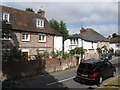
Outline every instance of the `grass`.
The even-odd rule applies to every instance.
[[[119,88],[120,90],[120,73],[119,75],[115,77],[111,80],[100,87],[101,88]]]

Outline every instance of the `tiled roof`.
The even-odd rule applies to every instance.
[[[84,36],[80,34],[77,34],[71,35],[66,39],[70,38],[68,39],[73,38],[81,38],[85,40],[86,41],[95,42],[99,41],[103,41],[108,42],[110,40],[106,38],[94,30],[92,29],[86,29],[86,36]]]
[[[120,43],[120,37],[115,37],[117,38],[112,38],[110,39],[110,43]]]
[[[99,41],[103,41],[108,42],[110,40],[106,38],[99,33],[92,29],[92,30],[90,29],[86,29],[86,38],[85,36],[86,40],[95,42]]]
[[[0,6],[1,7],[2,7],[2,11],[9,13],[10,13],[10,23],[12,27],[13,30],[20,30],[25,31],[38,32],[50,34],[57,35],[63,35],[58,32],[52,29],[49,24],[47,20],[45,20],[47,19],[35,13],[30,12],[17,9],[9,7],[3,6]],[[37,28],[35,23],[35,19],[37,18],[44,19],[45,22],[44,29]]]

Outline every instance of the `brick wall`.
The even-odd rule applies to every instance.
[[[2,64],[2,68],[3,70],[2,69],[3,74],[3,78],[5,78],[5,77],[9,79],[16,79],[28,76],[38,75],[44,72],[50,72],[58,70],[65,70],[65,69],[70,67],[75,66],[77,65],[77,61],[75,57],[70,57],[66,59],[53,59],[55,58],[51,59],[48,59],[44,65],[39,65],[41,64],[37,61],[20,62],[7,62]]]

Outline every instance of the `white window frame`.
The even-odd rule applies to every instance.
[[[7,20],[7,22],[10,22],[10,14],[6,12],[3,12],[2,15],[2,20]],[[7,15],[7,19],[5,19],[5,15]]]
[[[42,19],[36,19],[36,26],[42,28],[44,28],[44,20]]]
[[[23,41],[30,41],[30,33],[26,33],[22,33],[22,38],[21,36],[22,40]],[[24,38],[26,39],[23,39],[23,34],[25,35]],[[28,34],[28,38],[27,39],[27,34]]]
[[[75,39],[70,39],[71,46],[72,45],[78,45],[78,41],[75,37]]]
[[[46,42],[46,34],[39,34],[38,40],[39,38],[40,40],[40,36],[41,36],[41,40],[38,41],[41,42]],[[43,39],[42,35],[43,37],[44,35],[44,41]]]
[[[40,51],[43,51],[42,54],[47,51],[45,50],[47,49],[41,48],[39,50],[39,53],[42,53]]]

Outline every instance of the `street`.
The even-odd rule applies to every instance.
[[[60,72],[52,74],[51,74],[44,76],[36,76],[28,79],[20,80],[19,79],[19,83],[26,84],[27,84],[29,85],[24,87],[26,88],[98,88],[98,86],[96,85],[88,85],[82,84],[78,82],[77,83],[75,79],[76,75],[76,70],[78,69],[72,69],[72,70]],[[120,68],[120,62],[118,62],[118,59],[120,59],[120,57],[118,58],[119,57],[115,57],[111,60],[108,60],[116,67],[117,73],[116,75],[120,74],[120,71],[117,69]],[[103,84],[108,81],[112,79],[114,77],[111,77],[101,83]]]

